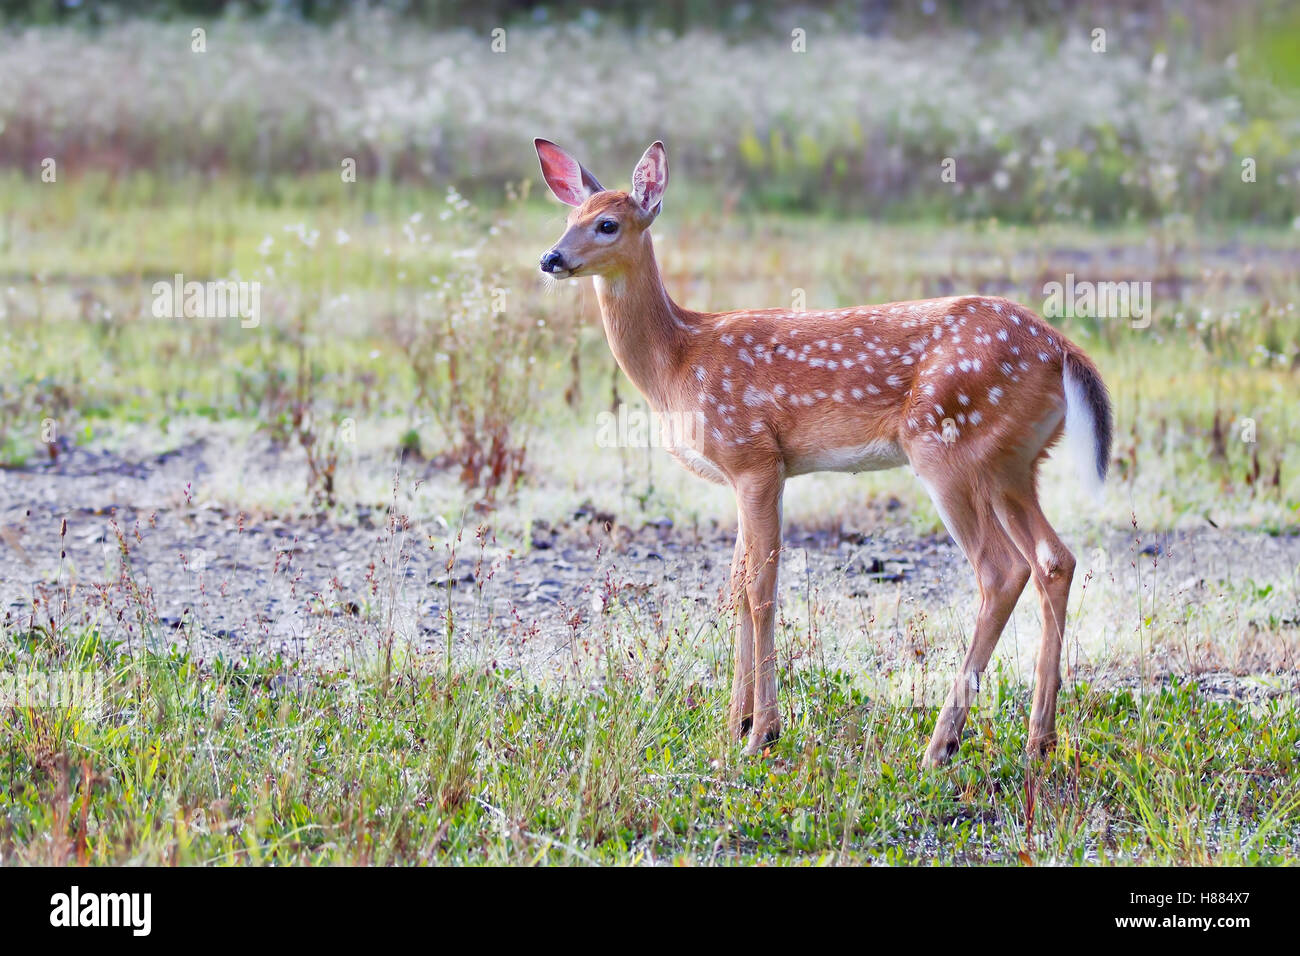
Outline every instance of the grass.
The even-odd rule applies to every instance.
[[[522,673],[491,669],[447,670],[438,660],[402,659],[386,674],[363,669],[316,674],[278,659],[207,667],[181,652],[120,657],[92,632],[68,639],[35,632],[15,637],[5,654],[6,671],[76,670],[94,673],[108,692],[104,716],[18,706],[3,713],[5,786],[0,797],[0,858],[11,863],[65,864],[755,863],[1268,864],[1291,861],[1300,847],[1300,726],[1292,706],[1211,703],[1189,684],[1141,695],[1073,686],[1062,697],[1062,746],[1047,762],[1027,764],[1021,751],[1027,717],[1026,693],[1005,683],[993,685],[952,769],[937,773],[917,769],[933,711],[864,696],[843,673],[808,668],[782,675],[787,732],[763,760],[742,760],[722,733],[723,693],[700,685],[678,646],[653,668],[614,653],[601,662],[588,687],[541,688]]]

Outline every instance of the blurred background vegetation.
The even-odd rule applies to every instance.
[[[1300,213],[1300,7],[1274,0],[1226,4],[1205,0],[1017,3],[861,2],[708,4],[703,2],[583,4],[421,0],[357,5],[319,0],[235,4],[201,0],[117,4],[44,0],[0,0],[0,164],[31,172],[49,155],[70,170],[251,176],[264,189],[274,177],[336,171],[343,156],[355,159],[364,179],[451,184],[477,200],[534,174],[530,137],[541,132],[577,151],[606,179],[617,183],[650,138],[666,140],[679,183],[706,183],[743,207],[948,219],[992,216],[1023,223],[1075,218],[1111,222],[1175,215],[1289,225]],[[957,182],[942,181],[940,163],[955,159]],[[205,54],[190,49],[195,28],[204,29]],[[793,30],[802,30],[806,53],[793,53]],[[1241,163],[1254,162],[1253,182],[1243,182]]]

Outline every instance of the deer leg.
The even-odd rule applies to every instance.
[[[738,506],[745,535],[745,586],[752,625],[754,686],[753,716],[745,754],[760,754],[765,746],[778,738],[780,731],[777,692],[774,629],[779,556],[781,545],[781,503],[784,480],[779,467],[743,476],[736,484]]]
[[[998,522],[992,510],[978,505],[979,498],[971,487],[926,482],[946,526],[970,563],[976,575],[980,596],[980,602],[973,637],[953,686],[938,717],[923,760],[925,766],[934,767],[947,763],[957,752],[962,732],[982,673],[987,666],[999,638],[1029,578],[1030,569]]]
[[[754,691],[754,646],[753,625],[746,587],[744,526],[741,522],[737,532],[737,540],[733,557],[730,582],[732,601],[737,616],[734,645],[734,669],[728,727],[733,739],[744,739],[751,729],[753,721]]]
[[[1042,756],[1054,747],[1056,739],[1055,723],[1057,696],[1060,684],[1060,662],[1068,597],[1075,565],[1074,557],[1061,541],[1043,514],[1031,484],[1026,489],[1005,492],[995,505],[999,520],[1032,570],[1032,577],[1040,598],[1043,632],[1039,651],[1026,750],[1032,755]]]

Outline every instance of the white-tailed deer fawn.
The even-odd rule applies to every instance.
[[[738,504],[738,533],[730,578],[740,617],[728,726],[753,754],[779,735],[774,622],[784,483],[788,477],[821,470],[853,472],[910,465],[934,501],[942,520],[975,571],[981,598],[973,638],[925,753],[926,764],[943,764],[955,754],[979,678],[1028,579],[1039,593],[1043,623],[1027,742],[1029,753],[1044,753],[1053,745],[1065,614],[1075,561],[1040,510],[1036,492],[1036,467],[1065,430],[1085,444],[1088,478],[1105,479],[1113,425],[1107,391],[1095,366],[1080,349],[1022,305],[997,297],[965,296],[820,311],[752,310],[704,314],[676,306],[664,288],[648,230],[660,211],[668,176],[664,146],[651,144],[633,172],[631,193],[605,189],[584,167],[552,142],[534,141],[544,176],[555,196],[573,208],[563,235],[541,259],[541,270],[558,278],[592,275],[606,334],[615,359],[663,421],[680,423],[665,437],[675,458],[702,478],[732,486]]]

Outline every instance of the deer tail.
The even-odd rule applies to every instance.
[[[1113,414],[1108,390],[1093,362],[1079,350],[1066,346],[1063,368],[1063,384],[1066,403],[1065,432],[1067,445],[1082,469],[1082,478],[1094,495],[1099,493],[1107,475],[1113,437]]]

